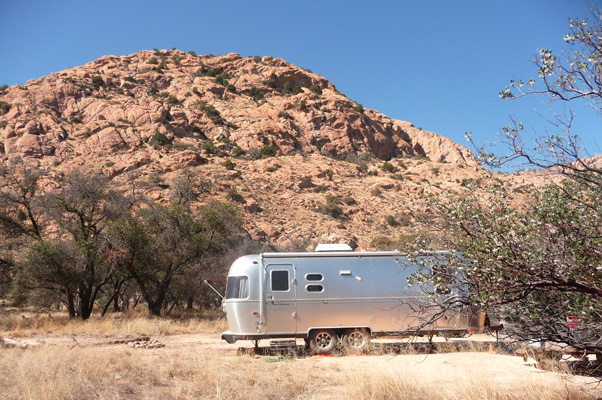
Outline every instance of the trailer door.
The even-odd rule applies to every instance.
[[[296,288],[297,284],[296,280],[295,267],[291,264],[266,264],[266,330],[268,334],[296,334]]]

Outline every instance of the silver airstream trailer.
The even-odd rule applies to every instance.
[[[229,330],[222,333],[221,338],[230,343],[240,340],[258,340],[272,338],[304,338],[316,353],[330,353],[340,341],[350,351],[362,351],[366,346],[371,336],[398,334],[435,335],[453,335],[483,330],[483,313],[471,313],[469,309],[450,311],[437,307],[420,287],[408,285],[408,277],[419,269],[415,261],[403,256],[400,252],[355,252],[347,245],[319,245],[314,252],[282,253],[266,253],[240,257],[232,265],[228,274],[223,309],[227,315]],[[455,293],[445,293],[449,297]]]

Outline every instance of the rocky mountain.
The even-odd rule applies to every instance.
[[[424,193],[457,192],[470,181],[477,181],[484,187],[505,176],[481,169],[470,151],[437,134],[414,127],[411,123],[392,119],[349,99],[325,78],[277,58],[199,55],[175,50],[154,50],[123,56],[106,56],[92,62],[16,86],[0,89],[0,159],[4,162],[17,156],[53,175],[84,168],[98,170],[122,182],[134,179],[146,183],[148,194],[157,201],[166,201],[170,181],[184,169],[203,176],[215,183],[213,196],[238,203],[245,216],[245,229],[255,238],[270,242],[282,248],[310,248],[318,242],[346,242],[364,248],[400,246],[403,241],[428,229],[420,223],[420,215],[429,212]],[[516,187],[530,184],[511,178]]]

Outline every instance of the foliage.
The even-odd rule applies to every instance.
[[[148,64],[154,65],[158,65],[159,63],[156,57],[152,57],[147,63]]]
[[[174,96],[170,94],[166,101],[168,103],[166,104],[175,105],[179,103],[178,99]]]
[[[245,91],[245,93],[256,101],[259,101],[263,99],[264,98],[264,94],[263,91],[255,87],[252,87],[252,88]]]
[[[269,145],[265,145],[261,148],[260,153],[260,157],[263,158],[267,158],[272,157],[276,155],[276,150],[273,146]]]
[[[350,206],[358,204],[357,203],[357,202],[354,198],[350,196],[347,196],[342,199],[342,200],[345,204]]]
[[[361,114],[365,113],[364,112],[364,106],[363,108],[362,104],[357,104],[354,108],[355,110]]]
[[[392,173],[396,171],[396,169],[391,163],[387,162],[386,162],[381,166],[381,170],[385,172],[388,172]]]
[[[320,85],[312,84],[309,88],[310,91],[316,94],[321,95],[322,93],[322,87],[318,86]]]
[[[227,197],[229,200],[237,202],[242,203],[244,202],[244,198],[238,191],[235,187],[233,187],[227,190]]]
[[[228,159],[222,163],[222,167],[223,166],[228,170],[233,170],[235,166],[235,164],[229,159]]]
[[[147,303],[151,315],[159,315],[168,296],[170,287],[176,278],[184,274],[196,265],[201,264],[205,258],[222,253],[230,246],[238,231],[240,219],[235,208],[225,203],[210,203],[200,207],[193,212],[189,205],[185,204],[157,205],[144,209],[115,225],[112,233],[127,254],[121,265],[133,278]]]
[[[204,141],[203,140],[199,146],[201,148],[199,149],[206,150],[208,153],[213,154],[216,152],[216,149],[212,140],[205,140]]]
[[[92,79],[92,81],[93,85],[97,87],[104,86],[105,84],[105,83],[101,76],[94,76]]]
[[[435,201],[450,239],[450,247],[464,252],[464,257],[473,260],[470,267],[453,262],[454,271],[461,271],[468,302],[485,307],[495,308],[507,318],[506,332],[514,339],[524,341],[545,341],[573,347],[602,357],[602,222],[602,169],[590,159],[582,158],[585,152],[578,137],[571,132],[573,113],[552,120],[552,129],[537,139],[534,147],[526,146],[521,133],[524,125],[513,120],[513,124],[503,128],[501,142],[509,147],[510,153],[500,157],[476,148],[482,162],[494,167],[520,161],[532,167],[547,168],[565,176],[564,181],[535,191],[523,207],[517,207],[503,186],[492,187],[486,200],[468,196],[461,199]],[[600,48],[602,14],[593,10],[593,24],[577,19],[569,19],[570,32],[565,38],[569,48],[558,57],[546,49],[541,51],[534,62],[538,70],[539,84],[532,78],[525,90],[521,80],[513,81],[499,96],[505,99],[517,98],[528,95],[544,95],[551,101],[569,101],[586,98],[599,112],[602,98],[602,84],[599,79],[602,68]],[[444,279],[459,284],[453,273]],[[430,279],[436,281],[442,278],[431,275]],[[465,180],[463,186],[475,183]]]
[[[237,146],[234,146],[231,151],[231,155],[236,158],[243,156],[245,153],[246,155],[246,151]]]
[[[151,137],[148,143],[152,146],[163,146],[169,143],[169,141],[165,135],[158,131],[156,131]]]
[[[111,256],[113,249],[107,237],[107,226],[123,217],[128,205],[124,194],[113,187],[106,177],[99,175],[68,174],[58,183],[56,189],[42,196],[37,189],[41,175],[18,163],[1,168],[0,177],[2,184],[0,214],[0,235],[8,235],[0,251],[0,263],[12,268],[15,288],[22,296],[33,290],[44,290],[54,293],[66,304],[70,317],[78,315],[83,319],[89,318],[99,295],[116,271]]]
[[[222,125],[223,121],[218,110],[212,105],[207,105],[205,101],[200,101],[198,104],[199,107],[215,125]]]

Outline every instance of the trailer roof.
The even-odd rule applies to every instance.
[[[389,251],[349,252],[342,252],[338,251],[336,252],[302,252],[280,253],[264,253],[261,255],[265,258],[294,258],[317,257],[384,257],[401,256],[402,254],[398,251]]]

